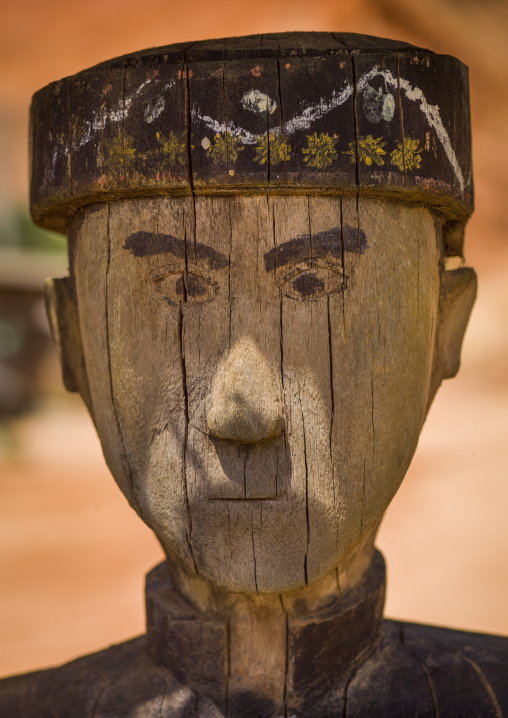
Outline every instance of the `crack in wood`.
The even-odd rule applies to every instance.
[[[479,677],[490,699],[497,718],[504,718],[495,694],[494,690],[480,666],[472,659],[461,651],[460,654],[471,666],[475,671]]]
[[[179,310],[178,317],[178,330],[180,357],[180,363],[182,382],[182,388],[184,403],[184,431],[182,453],[182,474],[187,521],[185,528],[185,532],[187,543],[195,572],[199,574],[194,554],[192,544],[192,516],[189,502],[187,482],[187,462],[188,440],[189,416],[187,378],[187,373],[185,359],[184,332],[184,307],[186,300],[186,283],[182,282],[182,301],[178,306]],[[187,242],[184,241],[184,255],[185,275],[188,270],[187,247]]]
[[[405,643],[404,626],[401,624],[399,628],[399,638],[401,643],[419,665],[422,669],[426,677],[431,695],[433,707],[434,718],[439,718],[437,703],[437,698],[435,689],[429,670],[423,661],[419,659],[415,651]]]
[[[107,206],[106,230],[107,232],[106,255],[105,283],[104,287],[106,350],[106,358],[108,369],[109,388],[110,392],[113,415],[116,425],[121,447],[123,468],[127,474],[131,495],[136,505],[136,509],[141,517],[145,520],[143,516],[143,509],[139,500],[137,487],[135,483],[127,453],[115,397],[111,357],[110,332],[109,281],[111,250],[110,223],[110,202]]]

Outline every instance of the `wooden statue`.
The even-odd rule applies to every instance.
[[[467,69],[459,61],[403,43],[352,34],[289,33],[175,45],[126,55],[50,85],[35,95],[32,107],[32,214],[37,224],[69,234],[70,275],[47,283],[48,310],[68,390],[80,392],[96,425],[108,466],[128,501],[159,538],[168,560],[147,575],[147,635],[59,668],[5,680],[0,687],[1,716],[80,718],[142,717],[327,718],[334,716],[500,716],[508,710],[507,639],[383,620],[385,564],[373,545],[378,526],[411,461],[426,413],[440,382],[458,371],[461,342],[477,289],[474,270],[462,266],[463,230],[473,206]]]

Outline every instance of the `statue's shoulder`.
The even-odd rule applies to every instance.
[[[407,716],[494,716],[508,715],[508,638],[391,621],[385,621],[381,642],[355,672],[347,684],[322,694],[319,690],[312,702],[299,717],[327,718],[337,714],[335,707],[341,704],[341,713],[350,718],[368,716],[372,718]],[[169,671],[154,664],[147,653],[145,636],[71,662],[60,667],[0,680],[0,716],[16,718],[122,718],[217,718],[222,715],[209,699],[197,695],[177,681]]]
[[[195,715],[195,696],[175,679],[170,672],[155,665],[150,659],[146,650],[146,640],[144,636],[78,659],[59,667],[4,679],[0,681],[0,716],[8,718],[90,718],[127,718],[131,716],[185,718]]]
[[[347,716],[397,716],[401,715],[496,716],[508,715],[508,638],[504,637],[394,621],[385,621],[382,639],[378,648],[354,675],[347,689]]]

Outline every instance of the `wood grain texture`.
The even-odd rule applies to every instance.
[[[70,113],[70,83],[68,78],[49,85],[44,91],[34,95],[30,111],[30,140],[31,144],[30,179],[30,204],[41,206],[41,212],[48,212],[52,216],[46,219],[58,231],[65,232],[69,218],[55,213],[51,209],[57,196],[63,200],[72,194],[69,152],[71,145],[69,117]]]
[[[208,41],[157,48],[117,58],[44,88],[34,95],[32,110],[32,162],[31,207],[35,222],[62,232],[78,208],[91,202],[150,195],[306,192],[336,194],[340,192],[382,194],[438,205],[447,217],[465,220],[473,205],[467,69],[457,60],[398,42],[358,35],[334,33],[289,33]]]
[[[473,207],[467,71],[459,61],[397,42],[346,33],[288,33],[175,45],[126,55],[49,86],[35,95],[32,107],[32,210],[36,223],[63,231],[70,223],[71,276],[48,285],[48,300],[69,388],[80,391],[92,414],[109,467],[129,501],[162,542],[169,564],[153,570],[147,581],[147,637],[59,669],[0,685],[0,699],[11,714],[19,702],[26,716],[201,716],[208,718],[323,718],[327,716],[461,715],[464,705],[480,715],[501,716],[506,703],[505,642],[386,622],[383,629],[384,562],[373,546],[378,526],[411,461],[428,406],[441,379],[456,373],[463,334],[475,294],[474,272],[464,269],[447,272],[447,256],[461,254],[463,226]]]
[[[351,157],[356,165],[358,185],[367,186],[375,184],[406,187],[405,169],[393,164],[391,153],[402,144],[402,117],[403,105],[400,94],[398,78],[398,67],[399,55],[379,54],[358,54],[353,57],[355,78],[366,78],[370,75],[375,75],[364,82],[357,90],[355,99],[356,137],[356,157]],[[393,78],[393,84],[387,81],[386,77]]]
[[[267,593],[303,588],[339,567],[347,582],[346,560],[357,551],[371,553],[371,537],[404,475],[415,449],[428,401],[439,297],[439,248],[432,215],[425,209],[376,200],[302,196],[298,197],[215,197],[142,199],[96,206],[84,212],[74,253],[79,306],[92,308],[79,314],[96,426],[118,481],[171,555],[178,555],[190,569],[223,589]]]
[[[286,714],[300,718],[322,718],[326,716],[451,716],[477,715],[500,718],[508,708],[506,669],[508,642],[506,638],[383,620],[384,571],[382,558],[378,554],[363,581],[343,598],[314,608],[288,602],[283,613],[278,597],[267,597],[263,612],[260,597],[230,597],[230,615],[196,610],[168,580],[167,565],[161,564],[147,575],[147,635],[55,668],[0,681],[0,714],[8,716],[71,718],[133,718],[141,716],[151,718],[271,718]]]
[[[429,407],[443,379],[455,377],[459,369],[462,343],[471,311],[476,298],[477,288],[477,279],[474,270],[468,267],[462,267],[454,270],[445,270],[440,273],[440,296],[438,316],[438,325],[436,331],[436,343],[429,395]]]
[[[109,222],[111,249],[108,276],[108,317],[112,383],[119,427],[126,449],[135,492],[139,497],[142,515],[159,536],[164,536],[193,565],[191,541],[192,527],[188,501],[187,442],[189,417],[188,406],[189,389],[186,377],[181,306],[169,306],[164,292],[145,290],[169,271],[171,277],[184,275],[186,229],[193,220],[191,200],[171,204],[170,211],[160,211],[159,200],[133,202],[130,213],[119,203],[111,205]],[[163,255],[167,262],[161,262],[161,254],[147,254],[142,261],[124,248],[126,238],[138,232],[150,232],[156,237],[171,236],[182,238],[183,256]],[[155,494],[160,498],[154,506],[152,498]]]
[[[128,108],[126,108],[124,99],[123,141],[128,143],[129,154],[125,171],[126,180],[130,183],[134,182],[145,188],[156,188],[162,183],[175,188],[186,187],[188,183],[188,151],[186,133],[186,80],[183,63],[174,65],[163,63],[153,67],[144,65],[128,67],[125,72],[124,98],[127,98]],[[157,91],[150,93],[149,88],[156,81]],[[150,172],[149,165],[157,168],[156,172]]]
[[[466,67],[457,65],[450,56],[443,56],[442,62],[437,63],[433,53],[418,51],[399,58],[399,76],[404,138],[404,161],[406,169],[406,185],[408,189],[420,186],[436,193],[446,186],[451,194],[457,196],[463,192],[472,199],[473,195],[471,145],[471,130],[467,120],[469,101],[468,71]],[[453,147],[454,160],[441,164],[442,151],[445,147],[438,138],[452,135],[456,137]],[[421,93],[426,99],[426,111],[430,116],[434,115],[434,130],[429,127],[421,133]],[[446,87],[447,101],[437,100],[436,87]],[[454,171],[453,166],[455,162],[461,171]],[[451,157],[450,146],[444,153]],[[438,116],[434,111],[438,105],[439,111]]]
[[[109,239],[109,205],[87,208],[76,221],[74,227],[75,231],[73,253],[76,268],[86,265],[87,271],[76,271],[75,278],[78,306],[82,307],[79,317],[84,358],[90,393],[93,419],[101,440],[101,444],[107,464],[125,496],[133,507],[137,507],[129,462],[119,425],[116,411],[111,369],[111,350],[109,332],[108,303],[108,277],[110,252]]]
[[[46,310],[51,330],[61,365],[63,382],[66,389],[71,392],[79,392],[89,412],[93,415],[93,410],[86,371],[75,290],[70,276],[58,279],[46,279],[44,289]]]
[[[398,487],[395,477],[404,475],[415,449],[424,414],[429,385],[439,288],[438,269],[438,249],[431,215],[423,209],[401,214],[390,203],[358,202],[342,198],[342,226],[356,226],[364,232],[372,252],[366,249],[364,254],[347,251],[344,256],[344,270],[348,280],[348,290],[344,294],[344,310],[337,330],[345,337],[336,344],[336,367],[350,367],[347,372],[338,371],[334,383],[336,396],[334,430],[337,452],[335,461],[338,477],[342,466],[348,465],[348,476],[337,480],[342,512],[341,541],[352,541],[374,525],[374,517],[383,504],[387,506]],[[397,407],[388,397],[398,395]],[[384,246],[378,255],[375,246]],[[398,437],[396,447],[391,437]]]

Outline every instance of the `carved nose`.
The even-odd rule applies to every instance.
[[[284,428],[284,420],[280,395],[273,372],[266,359],[251,339],[243,339],[236,342],[225,361],[218,370],[212,385],[212,403],[208,416],[208,428],[215,437],[240,443],[253,444],[280,434]]]

